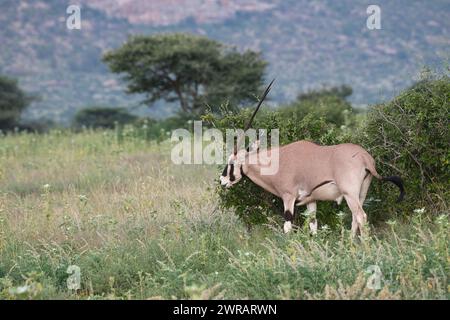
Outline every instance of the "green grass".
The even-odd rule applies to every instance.
[[[443,212],[422,216],[412,212],[409,222],[392,220],[388,228],[371,230],[371,237],[361,240],[351,240],[348,224],[342,223],[341,231],[323,229],[313,238],[303,229],[288,235],[283,234],[278,220],[250,231],[229,211],[216,209],[217,168],[213,166],[176,166],[170,162],[170,144],[158,145],[135,139],[117,143],[114,132],[85,132],[77,134],[56,131],[46,135],[19,134],[0,138],[0,297],[4,299],[28,298],[45,299],[113,299],[182,298],[233,299],[448,299],[450,270],[448,213]],[[67,289],[67,267],[77,265],[81,271],[81,289],[76,292]],[[367,269],[376,264],[382,272],[381,289],[369,289],[366,284],[371,275]]]

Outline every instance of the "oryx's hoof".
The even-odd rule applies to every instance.
[[[317,229],[318,225],[317,224],[317,220],[315,220],[309,223],[310,230],[312,235],[316,235],[317,233]]]
[[[283,230],[284,228],[284,233],[287,233],[291,231],[292,229],[292,223],[290,221],[286,221],[284,224]]]

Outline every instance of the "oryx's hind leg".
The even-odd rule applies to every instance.
[[[307,211],[308,213],[311,217],[309,224],[310,230],[313,235],[317,234],[317,225],[318,227],[316,216],[317,205],[316,202],[311,202],[307,204]]]
[[[352,235],[355,236],[359,228],[359,230],[362,237],[364,230],[363,232],[364,224],[365,226],[367,220],[367,216],[362,207],[361,203],[359,202],[359,198],[357,194],[344,194],[344,197],[352,213],[352,225],[351,232],[352,230]]]
[[[343,171],[341,175],[340,174],[337,181],[340,190],[344,197],[348,206],[352,213],[352,227],[351,229],[353,237],[357,234],[358,228],[362,237],[364,232],[364,228],[367,218],[367,216],[362,207],[362,203],[360,201],[360,195],[364,195],[364,198],[367,190],[362,190],[365,178],[368,178],[366,170],[363,168],[350,170],[350,167],[347,171]]]
[[[283,198],[284,210],[284,215],[285,221],[283,229],[285,233],[287,233],[292,230],[292,224],[294,216],[294,208],[296,197],[294,196],[287,196]]]
[[[372,179],[373,176],[369,173],[368,173],[362,183],[361,186],[359,197],[359,200],[362,207],[363,205],[367,195],[368,190],[370,186]]]

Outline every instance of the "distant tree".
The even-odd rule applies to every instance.
[[[18,126],[19,130],[24,131],[39,133],[44,133],[50,131],[50,130],[58,127],[58,123],[56,123],[53,119],[44,117],[41,117],[37,119],[28,119],[24,121],[22,120]]]
[[[352,105],[346,100],[352,93],[352,88],[343,84],[342,86],[332,87],[327,87],[302,93],[298,95],[297,100],[288,106],[280,109],[280,111],[288,115],[294,114],[299,118],[303,118],[310,114],[316,117],[323,117],[326,121],[339,126],[346,124],[350,111],[352,111]]]
[[[19,86],[17,80],[9,78],[4,76],[0,76],[0,129],[7,130],[12,128],[17,125],[20,118],[21,114],[26,108],[34,98],[23,91]]]
[[[89,128],[114,128],[115,123],[124,124],[134,122],[137,118],[136,116],[131,114],[126,110],[122,108],[89,107],[91,108],[81,109],[75,116],[73,122],[73,126],[76,128],[86,127]]]
[[[207,104],[214,109],[227,99],[234,106],[251,100],[259,91],[262,84],[264,71],[267,63],[261,59],[260,54],[249,50],[241,53],[235,49],[205,37],[177,33],[130,37],[122,47],[105,54],[103,58],[113,73],[126,73],[125,78],[128,82],[128,93],[142,93],[146,95],[145,103],[151,105],[156,101],[162,99],[168,102],[178,101],[182,111],[187,113],[202,114]]]
[[[300,93],[297,97],[297,101],[314,100],[318,100],[331,96],[340,98],[345,100],[352,95],[353,91],[351,87],[346,85],[339,85],[341,86],[326,87],[319,89],[311,90],[304,93]]]

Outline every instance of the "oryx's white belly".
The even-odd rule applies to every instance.
[[[343,196],[334,182],[330,182],[321,186],[316,189],[309,195],[303,190],[299,190],[299,195],[297,199],[298,203],[297,205],[301,205],[306,204],[310,202],[319,200],[324,201],[335,201],[339,204],[341,203]]]
[[[311,197],[312,197],[316,200],[329,200],[333,201],[338,199],[339,197],[343,197],[341,193],[334,182],[330,182],[330,183],[324,185],[318,188],[312,192]]]

